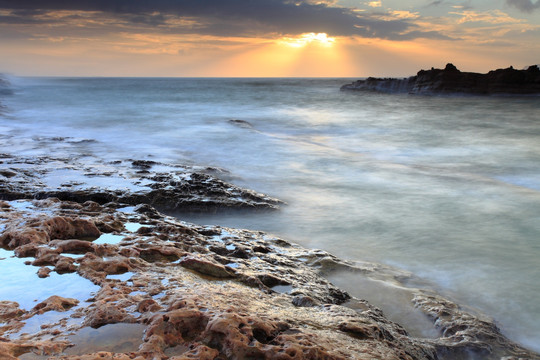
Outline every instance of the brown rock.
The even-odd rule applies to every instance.
[[[171,357],[170,360],[212,360],[216,359],[219,355],[219,351],[204,345],[200,345],[195,348],[186,352],[180,356]]]
[[[236,276],[234,273],[223,265],[213,261],[206,258],[192,256],[188,256],[181,260],[179,264],[184,267],[205,275],[217,278],[232,278]]]
[[[32,265],[37,266],[45,266],[49,265],[53,266],[57,264],[55,263],[60,259],[60,255],[59,255],[55,253],[50,253],[42,256],[41,256],[33,261],[32,260]]]
[[[82,269],[88,268],[97,272],[102,272],[106,274],[121,274],[130,271],[131,267],[129,259],[125,257],[121,256],[117,256],[113,258],[105,260],[102,258],[90,253],[89,253],[80,260],[81,265],[80,265]]]
[[[36,305],[31,311],[38,314],[42,314],[48,311],[56,311],[63,312],[68,310],[77,305],[79,302],[78,300],[70,298],[65,298],[55,295],[48,298],[42,302]]]
[[[158,311],[162,309],[161,307],[155,300],[151,299],[147,299],[140,301],[137,306],[137,311],[141,313],[150,312],[154,312]]]
[[[58,274],[71,273],[76,272],[77,268],[74,264],[74,259],[67,257],[61,256],[58,260],[55,265],[55,270]]]
[[[58,216],[48,219],[41,224],[41,226],[48,234],[51,240],[56,239],[82,239],[86,238],[91,239],[98,239],[101,233],[94,223],[88,220],[77,218],[73,218]]]
[[[47,253],[35,259],[32,263],[33,266],[46,266],[50,265],[51,266],[55,266],[56,262],[59,260],[60,256],[56,253]]]
[[[139,256],[144,260],[148,262],[167,261],[171,262],[177,260],[181,257],[185,255],[185,253],[174,247],[170,246],[153,246],[146,248],[142,249],[138,248]]]
[[[145,358],[141,356],[137,356],[130,354],[122,354],[106,352],[98,352],[96,353],[86,354],[82,355],[78,355],[55,357],[51,357],[48,359],[67,360],[145,360]]]
[[[49,237],[47,233],[41,230],[35,229],[27,228],[23,230],[13,230],[4,232],[0,237],[0,246],[6,247],[10,249],[14,249],[22,245],[29,244],[45,244],[49,241]]]
[[[18,360],[18,356],[31,351],[34,347],[30,345],[23,345],[10,342],[7,342],[0,340],[0,360]]]
[[[36,256],[39,249],[39,245],[34,243],[30,243],[28,244],[22,245],[15,248],[14,253],[17,257],[21,258],[30,257],[34,257]]]
[[[19,304],[17,302],[9,301],[0,301],[0,322],[5,322],[18,317],[24,314],[26,312],[25,311],[19,308]]]
[[[98,328],[104,325],[118,323],[122,322],[131,323],[136,320],[124,310],[113,303],[106,303],[101,301],[96,303],[94,308],[89,311],[83,323],[84,326],[89,326],[93,328]]]
[[[37,274],[39,278],[44,278],[48,277],[50,273],[52,270],[50,268],[46,267],[42,267],[38,270]]]
[[[176,309],[155,317],[148,328],[145,337],[148,341],[152,336],[156,336],[161,339],[166,344],[170,347],[176,346],[184,342],[197,337],[204,329],[208,320],[202,312],[194,309],[182,309]]]
[[[105,215],[96,220],[95,223],[98,228],[101,232],[107,233],[118,232],[125,230],[124,224],[113,216],[114,215]]]
[[[88,241],[80,240],[75,240],[55,240],[50,242],[50,246],[54,246],[58,251],[62,253],[79,254],[83,254],[87,252],[94,252],[94,244]]]

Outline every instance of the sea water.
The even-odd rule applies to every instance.
[[[205,224],[216,224],[269,231],[307,247],[324,249],[347,260],[381,262],[413,273],[436,290],[463,305],[470,306],[494,318],[506,336],[540,352],[540,176],[540,97],[417,96],[363,92],[341,92],[338,87],[354,79],[172,79],[86,78],[10,78],[12,91],[0,94],[0,151],[23,155],[84,156],[114,160],[139,159],[219,167],[225,180],[287,201],[279,212],[219,212],[215,214],[176,214],[182,219]],[[355,289],[354,276],[349,276],[350,288]]]

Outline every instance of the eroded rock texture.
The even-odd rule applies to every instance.
[[[10,154],[3,154],[3,167],[0,171],[0,199],[9,200],[34,198],[41,199],[53,197],[63,200],[79,202],[91,201],[101,204],[116,202],[132,205],[149,204],[160,209],[196,211],[208,211],[222,208],[274,210],[282,204],[280,200],[224,182],[211,174],[223,172],[219,169],[167,164],[144,160],[120,161],[94,164],[84,162],[84,160],[47,157],[29,158],[20,157]],[[67,181],[58,183],[59,175]],[[27,169],[32,166],[32,171]]]
[[[6,359],[40,353],[55,359],[422,359],[453,359],[472,353],[487,359],[505,357],[540,358],[504,338],[492,321],[469,314],[448,300],[419,292],[413,301],[441,330],[442,335],[435,339],[413,338],[403,327],[388,320],[379,309],[338,289],[320,275],[338,269],[364,273],[372,270],[357,267],[322,251],[305,249],[265,233],[212,226],[196,226],[162,215],[148,206],[119,212],[120,205],[113,203],[103,206],[93,202],[78,203],[48,199],[43,200],[0,202],[1,245],[17,256],[31,257],[29,271],[47,274],[73,272],[99,286],[89,299],[73,299],[53,296],[37,304],[29,311],[22,310],[16,302],[0,301],[0,351]],[[117,347],[105,343],[82,349],[79,344],[91,341],[83,336],[86,331],[108,331],[112,328]],[[32,333],[20,333],[24,324],[44,314],[57,315]],[[122,341],[126,332],[134,327],[144,327],[134,341]]]
[[[390,78],[375,78],[371,77],[365,80],[359,80],[350,84],[342,85],[341,90],[368,90],[389,93],[403,93],[428,95],[433,94],[447,94],[502,95],[540,95],[540,70],[537,65],[530,66],[525,70],[517,70],[512,67],[504,69],[493,70],[485,74],[462,72],[452,64],[447,64],[445,69],[420,70],[415,76],[402,79]]]

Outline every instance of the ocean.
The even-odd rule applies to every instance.
[[[340,86],[356,79],[237,78],[10,78],[9,91],[0,91],[0,151],[32,156],[83,156],[89,159],[142,159],[221,168],[222,179],[281,199],[288,203],[278,212],[219,212],[208,214],[173,214],[186,221],[267,231],[306,247],[323,249],[352,262],[382,264],[414,275],[414,286],[432,289],[462,305],[494,318],[505,335],[535,351],[540,351],[540,175],[540,97],[419,96],[339,91]],[[356,296],[369,300],[398,320],[403,319],[406,328],[430,327],[426,321],[405,318],[406,306],[398,301],[389,301],[398,290],[382,276],[371,283],[352,274],[334,274],[332,280]],[[430,330],[413,330],[428,335]]]

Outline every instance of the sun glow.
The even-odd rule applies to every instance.
[[[297,48],[306,46],[313,43],[323,46],[327,47],[331,47],[335,42],[335,38],[329,36],[325,33],[304,33],[297,37],[285,37],[280,40],[280,42],[291,47]]]

